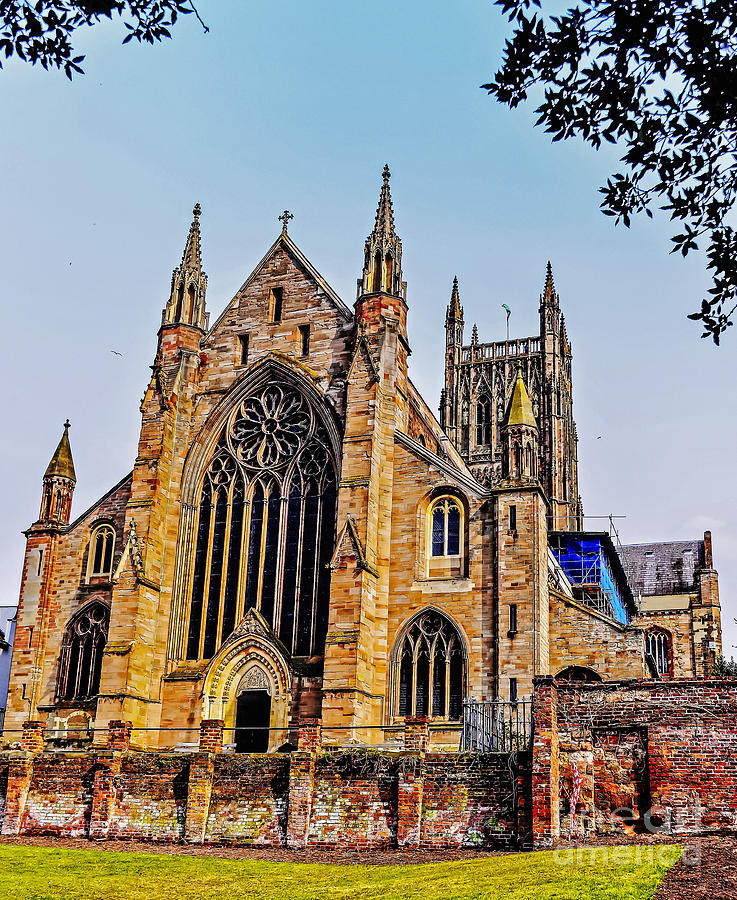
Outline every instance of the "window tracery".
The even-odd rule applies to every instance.
[[[248,609],[257,608],[292,654],[301,655],[321,654],[327,629],[330,576],[328,564],[333,551],[336,509],[336,467],[326,429],[305,397],[290,385],[268,384],[241,401],[228,418],[201,487],[195,540],[194,569],[190,600],[187,659],[210,659]]]
[[[90,540],[87,575],[90,577],[109,576],[112,572],[113,557],[115,542],[115,530],[111,525],[103,524],[93,530]]]
[[[672,673],[671,660],[672,662],[672,643],[670,634],[662,629],[651,629],[645,633],[645,650],[654,660],[658,674],[662,677],[670,677]]]
[[[85,700],[93,697],[98,693],[102,664],[103,650],[107,640],[109,620],[109,609],[103,603],[96,601],[87,605],[69,622],[62,640],[57,686],[57,695],[60,700]]]
[[[431,530],[431,557],[459,556],[461,551],[461,511],[458,503],[453,497],[444,497],[434,502],[430,510]]]
[[[410,624],[395,649],[395,669],[398,673],[394,708],[398,716],[426,716],[446,720],[457,720],[461,718],[465,679],[465,658],[462,641],[456,628],[446,616],[435,610],[429,610],[422,613]]]

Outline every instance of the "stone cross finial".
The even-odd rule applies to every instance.
[[[289,210],[285,209],[283,213],[279,217],[278,215],[278,220],[283,222],[282,229],[282,234],[287,234],[289,220],[293,219],[294,217]]]

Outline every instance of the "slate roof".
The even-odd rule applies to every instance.
[[[620,549],[620,553],[633,593],[646,596],[685,593],[693,591],[695,587],[697,570],[703,566],[704,552],[703,540],[624,545]]]

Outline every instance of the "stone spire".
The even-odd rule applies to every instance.
[[[405,299],[406,287],[402,280],[401,262],[402,244],[395,231],[393,209],[389,182],[390,176],[389,168],[385,164],[382,176],[383,180],[373,230],[366,240],[363,274],[358,283],[358,296],[381,293]]]
[[[64,431],[57,447],[47,467],[43,477],[42,499],[39,520],[39,524],[46,525],[65,525],[69,523],[70,517],[72,497],[76,481],[76,476],[68,434],[70,423],[68,419],[64,422]]]
[[[64,431],[57,447],[45,471],[44,478],[57,476],[69,479],[76,483],[76,476],[72,456],[68,433],[71,424],[67,418],[64,424]]]
[[[198,202],[193,209],[193,218],[188,234],[180,266],[173,270],[170,297],[164,312],[163,324],[181,324],[194,326],[204,330],[207,326],[207,316],[205,310],[205,299],[207,276],[202,270],[201,253],[200,224],[201,207]]]
[[[543,291],[540,297],[541,306],[546,305],[550,305],[557,306],[559,301],[558,295],[555,289],[552,267],[551,262],[548,260],[546,268],[546,274]]]
[[[393,209],[389,182],[391,175],[388,165],[385,165],[382,174],[383,181],[375,219],[374,233],[390,236],[394,234],[394,222]]]
[[[476,323],[474,323],[472,329],[472,336],[471,341],[474,345],[478,344],[478,331]]]
[[[524,382],[520,366],[518,366],[517,375],[510,401],[508,405],[504,423],[505,427],[516,426],[525,426],[537,429],[537,424],[529,395]]]
[[[202,275],[199,216],[201,215],[201,207],[199,203],[196,203],[193,209],[193,218],[188,235],[182,259],[181,270],[188,270],[191,274]]]
[[[458,277],[454,276],[451,297],[447,311],[446,318],[446,322],[453,320],[463,320],[463,310],[460,304],[459,296]]]

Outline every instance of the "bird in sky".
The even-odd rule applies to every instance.
[[[110,352],[117,356],[123,357],[123,354],[117,351],[111,349]]]

